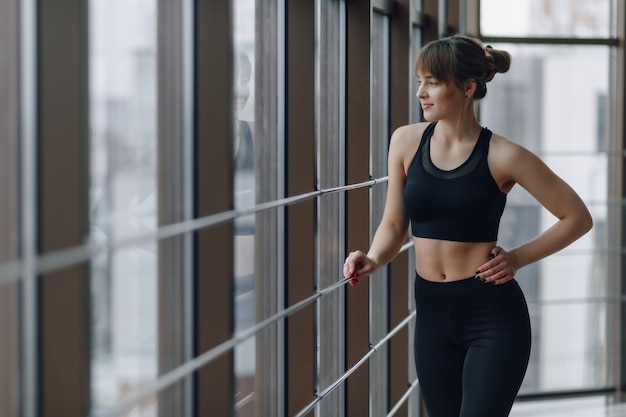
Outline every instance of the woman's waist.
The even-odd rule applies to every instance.
[[[482,265],[489,260],[489,256],[491,249],[496,246],[496,242],[462,242],[439,240],[423,238],[414,238],[414,243],[416,259],[416,272],[425,280],[436,282],[450,282],[466,279],[475,275],[475,271]]]

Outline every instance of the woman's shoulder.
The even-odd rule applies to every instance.
[[[425,130],[432,122],[418,122],[404,125],[399,127],[394,131],[394,135],[397,134],[413,134],[418,133],[421,135]]]
[[[415,123],[401,126],[394,131],[391,138],[391,144],[400,147],[412,147],[420,142],[424,132],[430,124],[429,122],[419,122]]]
[[[408,167],[413,159],[419,146],[424,132],[430,123],[428,122],[420,122],[402,126],[396,129],[392,135],[389,148],[389,153],[390,163],[402,168],[405,173],[408,171]]]
[[[500,151],[507,152],[529,152],[526,148],[514,140],[507,137],[503,135],[498,133],[492,132],[490,143],[490,148],[494,148]]]
[[[493,133],[492,134],[489,147],[489,158],[490,164],[495,164],[501,167],[508,167],[508,169],[516,167],[520,167],[527,163],[530,163],[538,159],[536,155],[522,145],[511,139],[499,134]]]

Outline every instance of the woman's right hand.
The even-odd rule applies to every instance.
[[[372,273],[377,267],[376,262],[361,251],[357,250],[349,253],[344,263],[343,273],[345,278],[354,278],[349,282],[353,287],[359,282],[358,278]]]

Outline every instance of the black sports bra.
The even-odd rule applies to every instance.
[[[424,131],[421,142],[408,170],[404,193],[404,203],[410,218],[413,236],[427,238],[466,242],[488,242],[497,240],[500,221],[506,202],[506,194],[500,190],[489,169],[487,158],[492,132],[484,127],[469,158],[457,168],[449,171],[441,170],[434,165],[430,157],[430,142],[436,123],[432,122]]]

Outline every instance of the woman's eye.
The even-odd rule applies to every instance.
[[[439,83],[436,81],[428,81],[425,83],[429,86],[437,86]],[[423,83],[423,81],[421,80],[417,80],[416,82],[418,86],[421,86]]]

